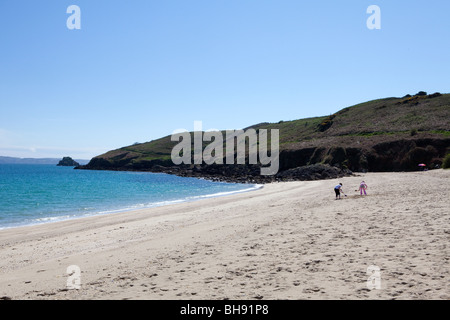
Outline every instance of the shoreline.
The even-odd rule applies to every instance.
[[[402,173],[368,173],[361,176],[305,182],[280,182],[268,184],[255,191],[122,213],[88,217],[39,225],[0,230],[0,296],[17,299],[213,299],[449,299],[448,237],[449,227],[447,194],[450,172],[441,169],[424,172]],[[372,264],[381,268],[381,290],[367,290],[367,269]],[[67,290],[67,266],[78,265],[81,270],[81,289]],[[332,189],[337,182],[343,182],[347,198],[335,202]],[[353,191],[362,178],[369,184],[368,197],[361,197]],[[423,189],[417,193],[417,184]]]
[[[108,171],[119,172],[141,172],[160,173],[172,175],[180,177],[202,179],[214,182],[219,182],[243,184],[264,184],[276,182],[304,181],[325,180],[350,176],[354,173],[347,169],[341,169],[337,167],[326,164],[321,164],[318,163],[284,170],[272,175],[261,175],[259,171],[261,167],[254,165],[227,165],[230,171],[226,173],[222,171],[222,165],[186,165],[168,166],[166,167],[158,165],[156,167],[144,168],[120,167],[101,167],[85,165],[83,166],[78,166],[73,169],[78,170]]]
[[[68,217],[67,215],[63,216],[47,217],[40,219],[49,219],[50,221],[26,223],[16,225],[12,226],[0,226],[0,231],[18,228],[36,226],[49,224],[61,222],[71,220],[81,219],[99,216],[103,216],[113,214],[121,214],[134,211],[143,210],[171,205],[181,203],[185,203],[197,201],[204,199],[214,198],[255,191],[264,187],[264,185],[260,184],[248,184],[252,186],[252,187],[234,191],[227,191],[210,194],[196,196],[192,196],[181,199],[156,202],[149,205],[144,205],[139,208],[132,208],[114,209],[103,211],[91,213],[87,213],[82,215],[76,215],[74,214]]]

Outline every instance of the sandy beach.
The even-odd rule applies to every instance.
[[[0,230],[0,297],[15,299],[320,299],[450,299],[449,275],[450,205],[450,169],[423,172],[403,173],[369,173],[337,180],[273,183],[251,192],[130,212],[105,215],[19,228]],[[80,271],[80,289],[67,288],[68,266],[77,265]],[[372,265],[380,267],[379,288],[369,289],[367,268]],[[344,191],[348,196],[336,201],[332,187],[342,181]],[[367,196],[360,196],[356,190],[362,179],[369,185]]]

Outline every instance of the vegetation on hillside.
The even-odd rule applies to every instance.
[[[442,167],[445,169],[450,169],[450,153],[448,153],[445,157],[443,161]]]
[[[433,167],[442,165],[443,159],[450,140],[450,94],[437,93],[429,95],[422,91],[415,95],[408,95],[402,98],[389,98],[374,100],[343,109],[331,115],[297,120],[256,124],[244,129],[278,129],[280,136],[280,161],[283,169],[287,169],[317,163],[323,163],[358,171],[359,170],[385,171],[392,170],[414,170],[419,162],[424,162]],[[177,143],[172,141],[170,135],[147,143],[136,144],[108,152],[93,159],[87,168],[148,169],[155,165],[171,166],[171,151]]]

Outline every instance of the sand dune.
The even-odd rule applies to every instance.
[[[450,203],[450,171],[437,170],[425,172],[405,173],[370,173],[336,180],[266,184],[263,189],[241,194],[125,213],[93,217],[0,231],[0,297],[16,299],[384,299],[450,299],[449,277]],[[67,289],[67,266],[76,265],[80,270],[80,289]],[[369,289],[367,268],[372,265],[380,267],[380,289]],[[341,181],[348,198],[336,201],[332,187]],[[369,185],[368,196],[361,196],[355,191],[362,179]]]

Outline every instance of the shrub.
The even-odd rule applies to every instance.
[[[418,102],[418,98],[419,100],[420,96],[416,95],[412,97],[409,97],[403,100],[402,103],[406,104],[408,103],[412,103],[417,104]]]
[[[333,119],[334,119],[336,115],[334,114],[333,114],[324,119],[318,126],[318,130],[321,132],[323,132],[330,128],[333,123]]]
[[[435,93],[428,96],[429,98],[433,98],[442,96],[442,94],[438,92]]]
[[[450,169],[450,153],[446,155],[443,161],[442,167],[445,169]]]

